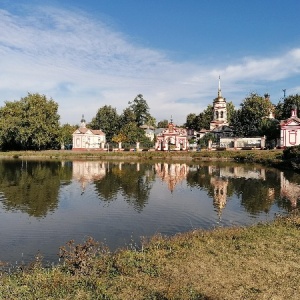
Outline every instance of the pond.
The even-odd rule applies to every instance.
[[[67,241],[74,239],[76,243],[81,243],[90,236],[96,240],[104,243],[113,251],[120,247],[138,246],[142,237],[148,237],[158,233],[168,235],[189,231],[197,228],[208,229],[220,226],[250,225],[259,222],[272,220],[276,214],[285,214],[299,206],[300,188],[300,176],[292,172],[286,172],[255,165],[214,162],[204,163],[167,163],[157,162],[151,163],[92,161],[47,161],[19,160],[0,160],[0,260],[16,264],[32,261],[38,252],[42,254],[46,262],[57,263],[59,247],[65,245]]]

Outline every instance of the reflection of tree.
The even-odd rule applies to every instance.
[[[241,203],[249,213],[256,214],[260,212],[268,212],[276,199],[280,199],[280,178],[275,170],[269,171],[256,166],[228,164],[211,164],[206,166],[206,164],[193,167],[191,165],[187,178],[188,185],[193,187],[195,186],[207,191],[208,196],[214,199],[214,206],[222,207],[223,208],[226,203],[226,197],[229,197],[235,194],[241,199]],[[226,189],[224,185],[226,182]]]
[[[70,166],[66,165],[63,167],[61,162],[54,162],[20,161],[0,161],[0,187],[1,191],[5,196],[2,201],[4,209],[11,210],[20,210],[27,213],[31,216],[38,217],[45,217],[48,211],[52,211],[57,207],[58,201],[58,193],[60,186],[62,180],[65,184],[70,181],[72,175]]]
[[[141,211],[148,201],[149,196],[152,185],[152,181],[154,180],[154,173],[151,165],[143,164],[137,164],[125,163],[121,165],[119,164],[112,164],[107,172],[105,177],[95,182],[96,189],[98,193],[99,197],[104,198],[103,201],[109,201],[113,200],[117,198],[117,193],[120,191],[123,196],[128,203],[134,207],[137,211]]]
[[[257,214],[261,212],[265,212],[268,213],[274,201],[275,195],[274,186],[267,185],[265,181],[254,179],[250,179],[246,180],[241,178],[236,178],[238,179],[233,179],[235,187],[235,191],[238,196],[241,200],[241,203],[249,213],[253,214]]]

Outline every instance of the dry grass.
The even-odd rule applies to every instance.
[[[0,278],[0,299],[7,299],[223,299],[299,299],[300,289],[299,283],[300,275],[300,218],[298,214],[287,218],[281,218],[269,224],[261,224],[245,228],[231,228],[217,229],[210,231],[197,230],[186,234],[177,235],[171,238],[156,236],[149,241],[143,243],[142,249],[122,249],[114,253],[110,253],[102,247],[98,257],[83,263],[85,268],[74,273],[74,265],[70,259],[63,267],[57,267],[49,269],[43,268],[38,264],[16,274],[4,275]],[[68,258],[72,257],[69,252]]]

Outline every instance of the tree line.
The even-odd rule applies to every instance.
[[[72,133],[80,126],[67,124],[60,125],[60,117],[58,113],[58,104],[52,99],[38,93],[28,93],[27,97],[22,98],[18,101],[6,101],[4,106],[0,108],[0,148],[2,151],[13,150],[37,150],[60,149],[62,145],[72,144]],[[121,115],[118,115],[116,109],[109,105],[105,105],[99,109],[87,127],[93,129],[101,129],[106,135],[107,142],[120,142],[133,144],[139,141],[146,147],[153,147],[153,141],[146,137],[141,125],[155,126],[156,120],[150,113],[150,109],[146,101],[140,93],[132,101],[128,102],[129,106],[125,108]]]
[[[38,93],[30,93],[18,101],[6,101],[4,106],[0,108],[0,147],[1,151],[12,150],[37,150],[60,149],[61,145],[72,144],[72,134],[79,125],[60,124],[60,117],[58,113],[58,104],[52,99]],[[241,102],[240,107],[236,109],[232,102],[227,102],[227,111],[228,121],[236,136],[245,137],[266,135],[269,141],[280,137],[279,121],[290,117],[293,104],[300,108],[300,95],[289,95],[274,105],[263,96],[256,93],[251,93]],[[98,110],[87,127],[94,129],[101,129],[106,135],[107,142],[112,143],[135,144],[138,140],[145,147],[152,147],[154,142],[145,136],[145,130],[140,126],[159,127],[166,128],[169,120],[162,120],[156,124],[156,120],[150,113],[150,109],[142,94],[138,94],[119,115],[116,109],[110,105],[105,105]],[[192,113],[187,115],[186,122],[183,126],[194,130],[209,129],[213,116],[213,105],[208,105],[206,109],[198,114]],[[275,115],[275,119],[267,118],[272,109]]]
[[[289,118],[291,115],[292,106],[296,105],[299,109],[300,105],[300,95],[291,95],[280,100],[275,106],[268,100],[269,96],[266,94],[262,96],[256,93],[250,93],[242,102],[238,108],[235,108],[232,102],[227,102],[227,117],[229,125],[233,130],[235,136],[244,137],[262,136],[265,135],[268,141],[274,140],[280,137],[280,121]],[[188,128],[194,129],[197,131],[210,128],[210,123],[213,118],[213,106],[209,104],[204,111],[198,114],[192,113],[187,115],[185,126]],[[276,118],[268,118],[268,117],[272,111],[275,117]],[[299,110],[298,112],[297,111],[299,117]]]

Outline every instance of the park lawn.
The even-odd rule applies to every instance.
[[[286,217],[278,217],[274,222],[257,224],[249,227],[217,228],[210,230],[196,230],[171,237],[155,236],[148,240],[144,239],[140,248],[133,246],[111,253],[104,245],[99,245],[92,239],[87,240],[84,244],[78,245],[70,243],[60,250],[66,264],[49,268],[43,266],[38,259],[30,265],[17,272],[10,274],[3,273],[0,278],[0,299],[221,299],[299,299],[300,289],[299,281],[300,277],[300,216],[298,212]]]

